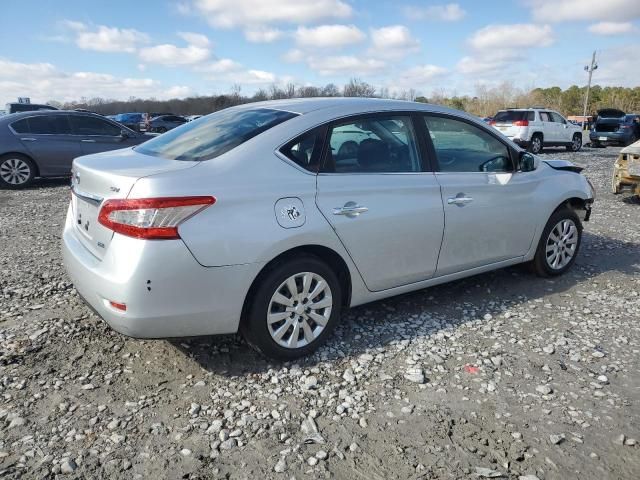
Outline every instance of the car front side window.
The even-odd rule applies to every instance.
[[[440,172],[510,172],[514,170],[508,147],[491,134],[482,130],[478,127],[464,121],[446,117],[426,115],[424,120],[436,154]]]
[[[387,173],[420,172],[421,168],[415,134],[410,117],[399,115],[377,115],[369,117],[364,117],[339,123],[330,128],[329,139],[329,145],[326,151],[323,171],[333,173]]]
[[[117,136],[121,135],[122,131],[119,127],[99,118],[89,116],[77,115],[71,115],[70,119],[74,134],[88,136]]]

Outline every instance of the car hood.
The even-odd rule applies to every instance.
[[[624,154],[639,155],[640,155],[640,140],[639,140],[629,145],[621,150],[620,153]]]
[[[624,117],[626,114],[622,111],[618,109],[612,108],[604,108],[606,109],[601,109],[597,111],[598,117],[605,118],[617,118]]]
[[[579,173],[584,169],[576,165],[569,161],[565,160],[546,160],[546,159],[542,161],[555,170],[570,171],[577,173]]]

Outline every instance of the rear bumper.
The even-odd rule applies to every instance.
[[[591,142],[595,143],[615,145],[625,145],[629,143],[631,136],[623,133],[611,132],[590,132],[589,137]],[[606,138],[606,141],[601,139]]]
[[[67,215],[62,242],[63,257],[66,269],[80,295],[114,330],[126,335],[139,338],[160,338],[235,333],[238,329],[242,309],[246,293],[262,265],[253,264],[219,267],[204,267],[198,264],[181,240],[149,241],[135,239],[115,234],[102,261],[96,257],[77,239],[71,215]],[[126,311],[120,311],[110,305],[109,301],[126,304]]]

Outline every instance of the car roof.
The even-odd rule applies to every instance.
[[[273,100],[243,104],[231,108],[240,109],[268,108],[286,111],[303,115],[314,111],[343,108],[351,113],[360,110],[364,113],[380,110],[417,111],[426,111],[438,113],[449,113],[474,118],[473,116],[464,112],[439,105],[425,103],[400,100],[360,97],[314,97],[310,98],[302,98]]]
[[[31,111],[18,112],[1,117],[3,121],[4,120],[9,120],[12,122],[20,119],[20,118],[36,116],[49,115],[56,115],[69,114],[89,116],[104,118],[103,116],[92,112],[86,112],[74,110],[35,110]]]

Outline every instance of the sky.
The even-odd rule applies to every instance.
[[[492,89],[507,81],[517,88],[586,85],[587,73],[583,70],[596,49],[599,67],[594,74],[594,83],[602,85],[640,86],[640,0],[526,0],[498,1],[460,0],[456,2],[417,0],[137,0],[83,1],[23,0],[3,2],[0,42],[0,105],[26,95],[34,102],[54,100],[62,102],[98,97],[123,100],[132,97],[159,99],[228,93],[236,85],[248,96],[261,88],[289,83],[320,86],[331,83],[341,86],[354,76],[393,94],[412,89],[418,94],[473,95],[481,85]]]

